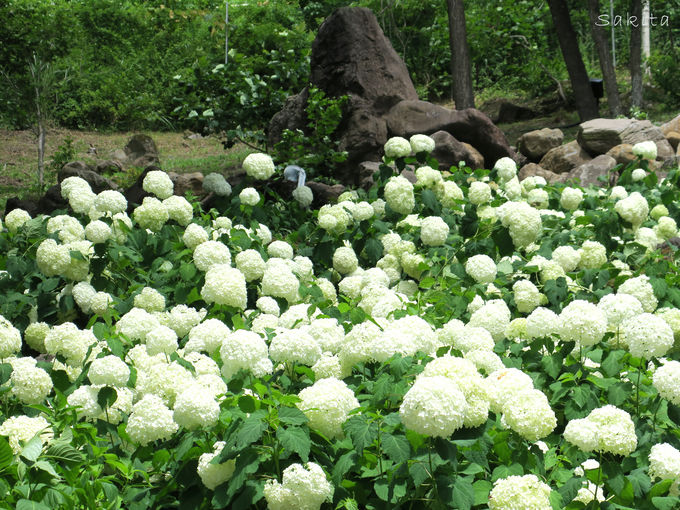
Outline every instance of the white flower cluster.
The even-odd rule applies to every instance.
[[[635,451],[637,444],[637,439],[633,422],[628,413],[610,404],[600,408],[594,409],[586,418],[570,420],[565,427],[563,435],[566,440],[585,452],[595,451],[625,456]]]
[[[310,462],[304,465],[298,464],[289,465],[283,472],[281,484],[276,480],[268,480],[265,484],[263,492],[270,510],[290,510],[294,509],[305,510],[319,510],[323,502],[331,500],[334,492],[332,484],[327,481],[324,471],[318,464]]]
[[[458,385],[447,377],[441,376],[419,377],[405,395],[399,410],[401,420],[406,428],[431,437],[448,437],[463,426],[467,409],[467,402]]]
[[[675,405],[680,405],[680,362],[675,360],[669,360],[656,369],[652,377],[653,384],[661,397],[666,399]]]
[[[228,196],[232,194],[232,189],[230,185],[222,174],[215,172],[204,175],[202,187],[205,191],[213,193],[218,196]]]
[[[387,204],[391,209],[399,214],[407,215],[411,213],[415,205],[414,187],[405,177],[399,176],[393,176],[387,182],[384,189],[384,198]]]
[[[216,487],[229,480],[232,476],[235,469],[235,458],[219,464],[212,463],[212,460],[220,454],[226,444],[224,441],[218,441],[213,444],[213,453],[204,453],[200,456],[198,461],[197,472],[203,484],[210,490],[215,490]]]
[[[422,152],[431,153],[435,148],[435,141],[430,137],[426,135],[420,134],[416,134],[411,136],[409,140],[412,152],[415,154]]]
[[[316,381],[312,386],[305,388],[298,393],[300,400],[297,405],[305,414],[309,420],[309,426],[319,431],[325,436],[330,439],[343,437],[342,424],[347,420],[349,412],[360,405],[352,390],[343,381],[336,378],[324,378]]]
[[[409,156],[411,154],[412,148],[411,143],[403,137],[393,137],[388,139],[384,146],[384,151],[386,158],[393,159]]]
[[[174,189],[174,185],[167,173],[159,170],[152,170],[147,173],[143,180],[142,186],[143,190],[154,195],[161,200],[167,199],[168,197],[172,196]]]
[[[254,153],[248,155],[243,161],[242,166],[248,176],[260,180],[265,180],[270,178],[275,172],[275,166],[272,159],[269,155],[261,153]]]
[[[205,283],[201,290],[201,297],[208,303],[213,303],[229,306],[240,309],[245,309],[247,304],[247,296],[246,281],[244,275],[237,269],[225,264],[213,265],[206,273],[205,278]]]
[[[6,214],[5,219],[5,225],[11,233],[16,233],[27,222],[32,219],[29,213],[22,209],[18,208],[10,211]]]
[[[657,156],[658,147],[654,141],[645,141],[643,142],[639,142],[633,145],[632,150],[633,154],[642,158],[650,160],[655,160]]]
[[[529,510],[551,510],[552,506],[550,502],[550,498],[551,488],[545,483],[540,481],[537,476],[531,475],[518,476],[514,475],[496,480],[493,488],[489,494],[489,510],[512,510],[516,509]]]

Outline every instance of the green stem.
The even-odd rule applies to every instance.
[[[641,368],[642,367],[638,367],[637,381],[636,388],[636,417],[640,418],[639,417],[639,406],[640,398],[639,396],[640,390]]]
[[[597,500],[597,496],[599,488],[601,482],[602,472],[602,453],[600,450],[598,460],[599,467],[598,465],[598,476],[594,492],[594,496],[596,502]]]
[[[434,472],[431,453],[432,451],[432,437],[428,437],[428,457],[430,473],[430,476],[432,480],[434,494],[435,502],[440,500],[438,493],[438,489],[435,477],[434,476]]]
[[[662,400],[661,396],[657,396],[657,403],[656,408],[654,412],[652,423],[654,433],[656,430],[656,418],[662,402]]]
[[[381,445],[381,426],[382,422],[379,422],[378,425],[377,438],[378,460],[380,475],[381,477],[383,474],[382,456]]]

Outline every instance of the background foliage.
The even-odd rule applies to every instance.
[[[263,128],[288,95],[299,91],[308,78],[310,44],[321,21],[337,7],[355,4],[371,8],[397,51],[403,56],[422,99],[447,101],[451,94],[446,3],[442,0],[303,0],[231,2],[229,20],[229,64],[224,66],[224,1],[209,0],[91,0],[0,0],[0,65],[6,82],[0,89],[0,125],[24,127],[30,124],[31,94],[27,64],[33,53],[58,71],[52,93],[54,121],[63,127],[122,129],[166,129],[225,130]],[[534,97],[555,91],[555,83],[548,73],[565,82],[567,77],[546,2],[537,0],[500,0],[492,4],[479,0],[466,0],[465,5],[475,91],[484,91]],[[652,80],[661,93],[661,100],[672,106],[680,102],[676,86],[678,75],[674,57],[680,32],[680,7],[675,1],[655,1],[652,10],[659,24],[661,15],[668,16],[669,25],[652,27]],[[573,0],[571,13],[589,73],[599,77],[599,68],[584,5]],[[615,13],[624,17],[615,30],[619,70],[625,75],[630,27],[625,24],[628,2],[615,0]],[[602,2],[602,13],[608,13],[608,2]],[[625,77],[621,86],[626,91]]]

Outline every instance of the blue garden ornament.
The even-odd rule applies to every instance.
[[[297,189],[305,185],[306,173],[304,169],[296,165],[288,165],[284,170],[284,177],[289,181],[293,182],[297,182]]]

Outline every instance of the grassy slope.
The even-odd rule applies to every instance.
[[[153,139],[159,151],[162,169],[182,173],[200,171],[205,174],[218,171],[227,174],[240,164],[243,159],[251,150],[244,146],[236,146],[226,152],[218,139],[214,137],[203,138],[192,140],[185,137],[183,133],[147,132]],[[9,197],[18,195],[22,197],[37,192],[37,150],[36,139],[32,131],[16,131],[0,130],[0,211],[4,210],[4,202]],[[132,133],[104,133],[89,131],[74,131],[62,129],[49,130],[46,141],[46,172],[45,179],[48,186],[56,183],[56,172],[47,169],[54,154],[69,136],[72,140],[75,151],[75,158],[92,164],[109,159],[114,151],[125,146]],[[118,176],[124,180],[134,180],[136,170],[132,169],[131,174]],[[86,153],[91,143],[97,150],[97,155],[93,156]]]

